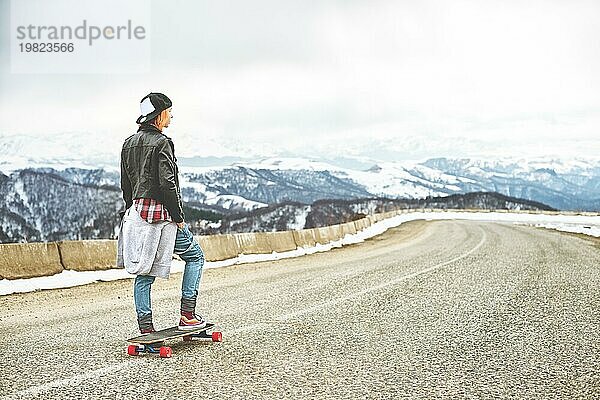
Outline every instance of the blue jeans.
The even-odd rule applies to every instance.
[[[195,303],[198,293],[198,289],[202,273],[202,268],[204,264],[204,255],[200,246],[193,236],[186,223],[183,229],[178,228],[175,242],[174,253],[180,256],[186,263],[183,275],[182,290],[182,298],[191,300]],[[134,299],[138,320],[151,318],[152,313],[150,292],[151,286],[155,279],[155,276],[143,275],[137,275],[134,281]]]

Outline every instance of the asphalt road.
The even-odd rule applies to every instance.
[[[460,221],[415,222],[404,224],[362,244],[299,258],[206,270],[202,281],[201,308],[211,320],[219,322],[225,341],[219,344],[172,342],[174,357],[166,360],[152,355],[133,357],[126,355],[126,338],[136,333],[131,280],[105,282],[80,287],[0,297],[0,398],[104,398],[109,399],[180,398],[272,399],[277,398],[454,398],[487,399],[491,398],[600,399],[600,248],[594,242],[571,235],[516,225]],[[178,317],[180,274],[167,281],[157,280],[152,294],[157,327],[173,326]]]

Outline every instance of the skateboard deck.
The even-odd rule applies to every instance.
[[[215,323],[207,323],[205,327],[191,330],[179,330],[177,326],[164,329],[148,334],[127,339],[127,341],[134,344],[128,346],[127,353],[130,355],[137,355],[140,353],[159,353],[161,357],[172,357],[172,348],[164,345],[164,341],[170,339],[183,338],[184,341],[191,341],[195,339],[209,339],[214,342],[222,342],[222,333],[218,331],[207,332],[215,327]]]

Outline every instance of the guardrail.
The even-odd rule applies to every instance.
[[[404,213],[415,212],[512,212],[507,210],[465,210],[422,208],[418,209],[404,209],[369,215],[364,218],[351,222],[324,227],[291,231],[225,234],[196,237],[204,252],[206,261],[219,261],[236,257],[241,254],[260,254],[290,251],[300,248],[313,247],[318,243],[325,244],[342,239],[345,235],[364,230],[376,222]],[[64,270],[85,271],[103,270],[115,268],[117,249],[116,240],[82,240],[39,243],[0,244],[0,279],[19,279],[54,275]],[[557,215],[574,215],[597,216],[597,213],[518,211],[522,213]]]

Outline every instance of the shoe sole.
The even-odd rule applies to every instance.
[[[199,325],[188,325],[190,326],[182,325],[184,326],[180,325],[178,326],[178,330],[183,331],[193,330],[205,328],[206,327],[206,323]]]

